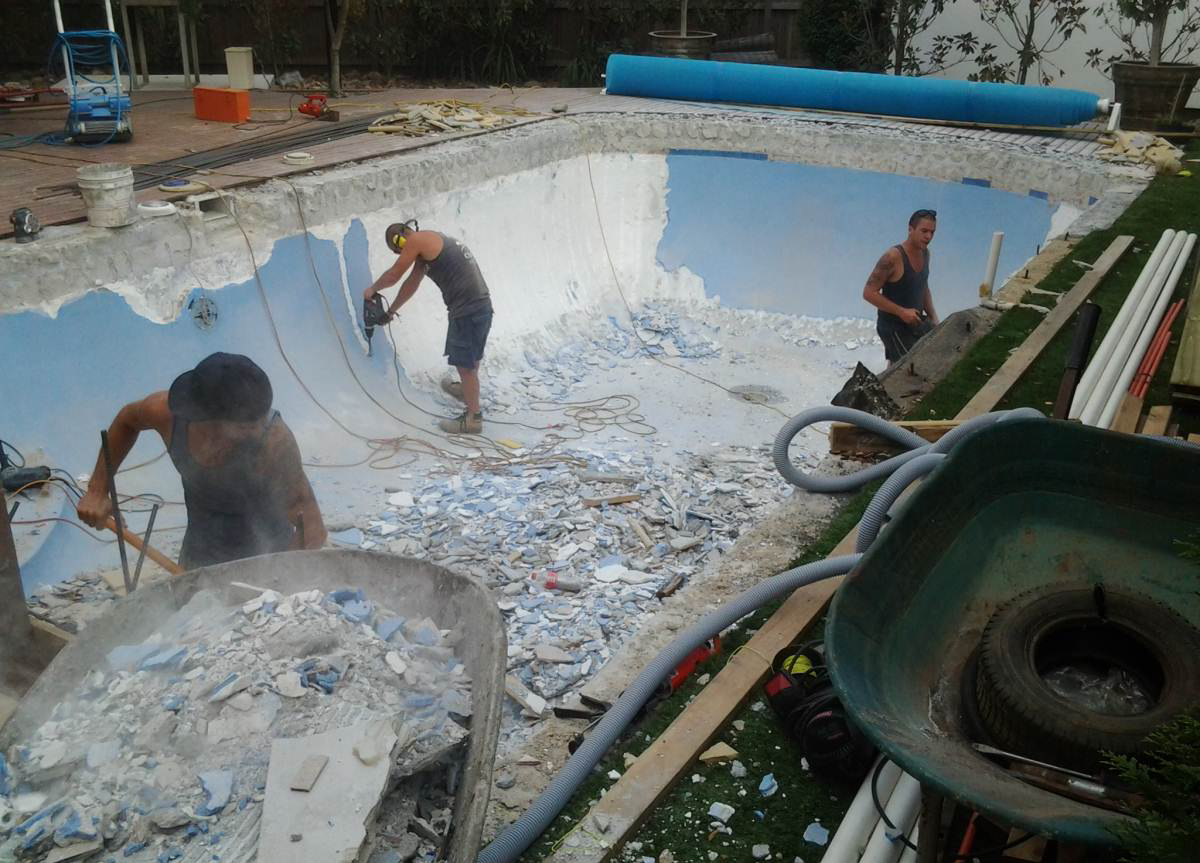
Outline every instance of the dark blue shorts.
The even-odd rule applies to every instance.
[[[493,316],[492,309],[485,309],[449,320],[444,353],[448,358],[449,365],[461,368],[475,369],[482,360]]]

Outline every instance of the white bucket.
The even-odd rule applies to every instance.
[[[136,207],[134,195],[132,170],[129,166],[117,163],[105,163],[82,167],[77,170],[77,182],[87,209],[87,218],[90,225],[101,227],[118,227],[132,223],[136,218]]]
[[[251,47],[227,47],[225,51],[226,62],[230,89],[250,90],[253,86],[253,59]]]

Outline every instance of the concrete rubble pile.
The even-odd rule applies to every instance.
[[[211,591],[201,591],[143,642],[113,647],[38,729],[0,755],[0,860],[188,860],[365,859],[373,844],[431,860],[447,828],[471,704],[470,681],[452,649],[461,635],[425,619],[407,619],[373,602],[360,590],[307,590],[288,595],[248,588],[244,605],[229,605]],[[287,748],[323,761],[307,786],[297,790],[303,759]],[[296,828],[292,823],[308,801],[322,801],[319,816]],[[377,832],[376,813],[387,831]]]
[[[541,717],[546,702],[580,686],[608,660],[623,639],[663,606],[657,593],[697,574],[713,559],[729,550],[766,505],[773,505],[790,492],[774,470],[766,451],[726,446],[713,454],[679,453],[687,465],[679,470],[643,453],[564,450],[582,465],[513,466],[507,476],[485,473],[456,475],[423,485],[415,492],[393,491],[376,519],[333,536],[338,543],[422,558],[479,578],[491,588],[506,619],[510,675],[535,695],[534,704],[518,699],[528,717]],[[505,734],[521,732],[509,722]]]
[[[92,621],[102,616],[123,593],[123,588],[118,592],[101,573],[85,573],[55,584],[38,588],[26,599],[31,615],[73,634],[80,632]],[[117,582],[122,581],[119,571],[115,573]]]

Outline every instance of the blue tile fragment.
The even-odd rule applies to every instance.
[[[1028,194],[1031,197],[1043,200],[1049,200],[1049,193],[1047,192],[1035,189],[1030,189]]]
[[[198,777],[206,797],[205,802],[197,808],[197,813],[204,816],[216,815],[228,804],[232,792],[233,780],[233,773],[227,770],[201,772]]]
[[[962,183],[966,185],[988,188],[991,188],[991,181],[984,178],[980,178],[962,177]]]
[[[187,656],[187,648],[171,646],[161,650],[145,658],[140,664],[140,669],[150,671],[179,670]]]
[[[376,624],[376,633],[382,640],[387,641],[391,639],[392,635],[402,627],[407,619],[403,617],[396,617],[381,621]]]

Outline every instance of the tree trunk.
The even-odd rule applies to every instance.
[[[893,74],[897,76],[901,75],[903,71],[903,62],[908,40],[908,19],[910,8],[910,0],[897,0],[897,20],[895,38],[893,66]]]
[[[352,0],[340,0],[337,11],[338,20],[335,26],[329,4],[335,0],[326,0],[325,10],[330,42],[330,94],[334,96],[342,95],[340,68],[340,49],[345,35],[350,7]]]
[[[1022,47],[1019,54],[1019,69],[1016,83],[1023,85],[1027,82],[1027,72],[1033,63],[1033,56],[1034,31],[1036,24],[1037,5],[1041,0],[1028,0],[1028,17],[1025,31],[1022,41]]]
[[[1153,66],[1158,66],[1162,60],[1162,48],[1167,22],[1170,12],[1168,7],[1156,13],[1151,23],[1151,35],[1149,63]]]

